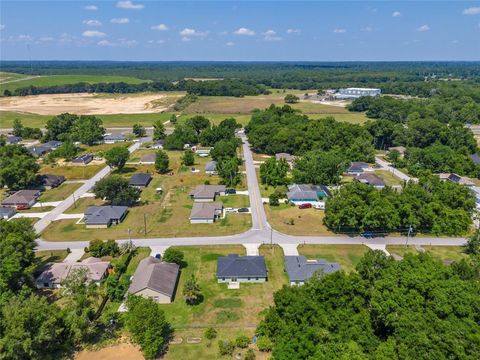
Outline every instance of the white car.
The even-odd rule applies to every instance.
[[[233,208],[226,208],[224,209],[226,213],[233,213],[237,212],[237,209]]]

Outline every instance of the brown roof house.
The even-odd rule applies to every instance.
[[[147,257],[140,262],[133,276],[132,281],[128,290],[130,294],[141,296],[153,300],[154,302],[164,304],[171,303],[174,297],[179,274],[179,265],[162,261],[153,257]]]
[[[198,202],[193,204],[190,216],[190,223],[192,224],[209,223],[213,223],[219,218],[223,215],[223,204],[218,202],[207,203],[203,202]]]
[[[354,176],[354,180],[374,187],[378,189],[381,189],[385,187],[385,184],[382,178],[377,175],[370,173],[362,173],[364,174],[360,174],[355,177]]]
[[[294,156],[288,153],[276,153],[275,156],[276,160],[285,160],[288,164],[291,169],[292,169],[295,158]]]
[[[470,186],[475,186],[475,184],[470,178],[463,176],[458,175],[454,173],[440,173],[438,175],[442,181],[448,181],[459,184],[459,185]]]
[[[51,264],[44,270],[36,280],[36,287],[40,289],[43,288],[61,288],[61,283],[73,272],[82,269],[86,269],[88,279],[92,282],[99,284],[107,273],[110,263],[94,257],[90,257],[80,262],[64,262]]]
[[[12,195],[6,198],[1,204],[5,206],[24,207],[29,207],[33,206],[36,202],[41,193],[39,190],[19,190]]]
[[[220,196],[225,195],[226,185],[198,185],[195,189],[190,192],[190,197],[194,199],[194,201],[199,202],[213,202],[216,196]]]

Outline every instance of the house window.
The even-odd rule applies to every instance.
[[[49,287],[49,283],[47,282],[46,282],[42,285],[45,287]]]
[[[256,276],[255,280],[259,280],[258,276],[257,278]]]
[[[248,276],[248,280],[251,280],[250,276],[249,278]]]
[[[225,277],[224,278],[223,276],[222,281],[225,281]]]

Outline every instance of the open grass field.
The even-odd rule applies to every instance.
[[[131,84],[137,84],[149,81],[132,77],[124,76],[113,76],[91,75],[62,75],[34,76],[21,74],[2,72],[0,75],[0,91],[2,94],[6,90],[14,91],[16,89],[31,86],[39,87],[72,84],[82,82],[93,84],[98,83],[119,82],[123,82]],[[19,80],[23,78],[25,80]]]
[[[298,206],[292,206],[289,204],[281,204],[278,206],[273,207],[268,204],[264,205],[268,221],[274,229],[283,233],[291,235],[324,235],[335,236],[335,234],[327,229],[327,227],[323,224],[324,210],[311,209],[299,209]]]
[[[68,180],[74,180],[89,179],[104,167],[106,165],[99,165],[77,166],[67,166],[47,165],[45,164],[40,167],[39,174],[63,175]]]
[[[56,221],[49,225],[42,235],[44,239],[52,241],[61,241],[67,237],[72,240],[113,239],[128,239],[128,229],[131,229],[131,238],[152,237],[166,237],[215,235],[219,236],[240,233],[251,227],[251,214],[227,214],[225,218],[220,220],[213,224],[190,224],[189,217],[193,203],[188,194],[196,185],[203,184],[207,179],[213,184],[218,183],[218,177],[206,175],[203,171],[203,166],[209,160],[205,158],[196,158],[196,163],[201,172],[182,171],[180,161],[183,151],[169,151],[170,166],[174,174],[173,176],[156,174],[153,165],[129,165],[119,174],[128,178],[135,172],[146,172],[152,174],[153,178],[148,187],[142,191],[140,204],[129,209],[129,213],[122,223],[106,229],[86,229],[85,225],[75,224],[76,220],[62,220]],[[99,205],[98,201],[91,198],[78,199],[76,210],[72,206],[67,213],[79,213],[84,211],[87,206]],[[232,205],[240,204],[245,205],[248,200],[247,195],[243,199],[227,196],[218,198],[219,201],[225,201]],[[157,194],[155,189],[159,187],[163,189],[162,194]]]
[[[402,185],[404,181],[394,175],[390,172],[385,170],[378,170],[374,172],[374,173],[382,178],[387,186],[395,186]]]
[[[103,204],[103,200],[96,199],[93,197],[82,197],[84,198],[76,199],[76,200],[74,205],[73,205],[64,212],[67,214],[74,214],[83,213],[86,209],[87,207],[92,206],[98,206]]]
[[[363,256],[369,249],[363,245],[317,245],[310,244],[306,245],[298,245],[298,253],[305,256],[309,259],[316,259],[321,258],[331,262],[337,262],[341,265],[341,269],[346,272],[354,271],[355,267]]]
[[[49,202],[65,200],[69,196],[75,191],[83,184],[80,183],[63,183],[59,187],[52,189],[47,190],[40,195],[39,201],[44,202]]]
[[[84,153],[92,154],[104,152],[109,150],[114,147],[125,147],[127,148],[133,144],[133,142],[129,141],[124,141],[126,142],[122,142],[111,144],[106,144],[106,143],[95,145],[89,146],[85,145],[81,145],[80,151],[79,154],[86,154]]]
[[[423,249],[439,259],[445,262],[459,261],[468,257],[468,255],[463,252],[463,248],[459,246],[422,246]],[[414,254],[418,254],[418,250],[413,246],[389,245],[385,248],[390,252],[402,256],[402,257],[409,253]]]
[[[273,303],[273,293],[287,283],[287,277],[283,270],[283,250],[276,245],[272,248],[265,246],[260,247],[260,255],[265,256],[270,279],[265,283],[259,283],[241,284],[239,290],[229,290],[226,284],[218,284],[215,276],[218,257],[232,253],[245,255],[245,248],[239,245],[225,246],[217,246],[187,247],[176,247],[184,252],[187,265],[182,271],[173,304],[162,305],[168,319],[175,329],[181,329],[213,326],[237,328],[237,329],[246,328],[255,329],[261,317],[261,311]],[[183,284],[192,274],[197,277],[204,299],[199,305],[191,306],[186,304],[182,294]]]

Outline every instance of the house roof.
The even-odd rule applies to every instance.
[[[110,134],[105,134],[104,136],[104,140],[118,140],[122,141],[126,139],[126,136],[124,134],[120,133],[114,133]]]
[[[475,184],[470,178],[453,173],[441,173],[437,175],[439,176],[441,180],[446,180],[462,185],[470,186],[474,186]]]
[[[48,142],[43,144],[43,146],[50,149],[54,149],[57,148],[63,144],[61,141],[53,140],[52,140]]]
[[[219,257],[217,261],[217,277],[220,278],[227,277],[225,278],[236,277],[267,277],[267,271],[264,258],[263,256],[240,256],[237,254],[230,254],[227,256]]]
[[[356,181],[377,187],[381,187],[385,186],[384,180],[380,177],[378,175],[366,173],[362,173],[364,174],[360,174],[354,178]]]
[[[179,272],[179,265],[162,261],[153,257],[147,257],[140,262],[134,275],[128,291],[134,294],[146,288],[150,289],[170,297],[171,299],[173,297]]]
[[[480,156],[477,154],[471,154],[473,155],[469,155],[470,159],[476,164],[480,164]]]
[[[150,153],[145,155],[141,158],[140,162],[145,163],[155,163],[156,158],[156,154],[152,153]]]
[[[201,202],[199,203],[194,203],[191,210],[190,219],[198,219],[196,220],[203,219],[214,219],[217,211],[221,211],[223,208],[223,204],[218,202],[208,203]]]
[[[225,192],[227,186],[223,185],[198,185],[195,189],[190,192],[190,196],[194,197],[194,199],[212,199],[221,192]]]
[[[287,161],[288,162],[292,162],[294,160],[294,156],[288,153],[276,153],[275,156],[276,160],[280,160],[283,159]]]
[[[352,162],[349,167],[348,170],[350,172],[354,171],[358,171],[362,172],[366,169],[369,168],[369,164],[364,162]]]
[[[12,195],[5,199],[2,203],[4,205],[18,205],[27,204],[35,200],[39,197],[41,191],[37,190],[19,190]]]
[[[20,137],[12,135],[8,135],[6,138],[6,143],[9,144],[16,144],[18,143],[23,139]]]
[[[402,146],[398,146],[394,147],[389,147],[388,149],[389,151],[393,151],[395,150],[399,152],[400,154],[404,154],[406,150],[406,147]]]
[[[205,167],[205,171],[216,171],[217,163],[217,161],[210,161],[206,163]]]
[[[129,184],[133,186],[147,186],[151,180],[152,176],[150,174],[146,173],[135,173],[137,174],[133,174],[129,181]]]
[[[51,148],[43,145],[39,145],[41,146],[32,146],[27,148],[28,151],[34,156],[40,156],[51,150]]]
[[[85,223],[88,225],[96,225],[110,224],[111,220],[121,219],[129,209],[125,206],[92,206],[87,208],[84,214],[85,216]]]
[[[61,175],[58,175],[46,174],[41,176],[43,186],[57,186],[65,181],[65,176]]]
[[[90,162],[93,158],[93,156],[89,154],[83,154],[75,158],[72,162],[75,163],[86,163]]]
[[[95,281],[100,281],[110,265],[109,261],[103,261],[98,258],[90,257],[80,262],[64,262],[51,264],[43,271],[36,281],[39,283],[59,283],[65,279],[73,271],[84,268],[87,269],[87,275],[90,280]]]
[[[330,263],[323,259],[311,260],[307,260],[305,256],[285,256],[285,269],[288,275],[290,281],[304,281],[310,278],[316,271],[320,271],[324,274],[335,272],[340,270],[340,265],[337,263]]]
[[[312,199],[316,200],[318,197],[318,193],[323,192],[328,196],[332,195],[328,189],[325,185],[321,185],[299,184],[288,185],[289,192],[287,194],[288,199],[303,200],[312,200]]]
[[[1,217],[5,217],[5,216],[9,217],[15,214],[16,212],[15,208],[11,207],[0,207],[0,215]]]

